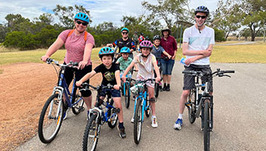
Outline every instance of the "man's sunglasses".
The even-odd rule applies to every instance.
[[[85,26],[87,26],[88,23],[86,22],[76,21],[77,24],[81,24]]]
[[[128,32],[122,32],[122,34],[128,34]]]
[[[196,17],[199,19],[200,18],[205,19],[207,17],[205,16],[201,16],[197,15]]]

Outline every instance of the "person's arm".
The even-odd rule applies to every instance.
[[[85,45],[84,56],[83,54],[83,59],[80,63],[79,61],[79,67],[77,68],[82,69],[88,64],[88,62],[91,56],[93,45],[92,43],[88,43]]]
[[[161,52],[168,57],[170,60],[172,56],[165,51]]]
[[[92,77],[97,73],[93,70],[94,71],[92,71],[88,73],[84,76],[78,81],[76,83],[77,86],[81,86],[82,83],[86,81]]]
[[[152,61],[154,62],[152,62],[154,67],[155,72],[157,76],[156,78],[156,82],[160,82],[161,79],[158,65],[157,64],[155,57],[154,58]]]
[[[61,38],[58,37],[54,43],[49,47],[45,55],[41,57],[41,60],[45,62],[47,59],[47,58],[51,57],[51,55],[55,53],[57,50],[63,46],[64,42]]]
[[[121,85],[120,75],[120,71],[118,70],[115,71],[115,75],[116,83],[118,84],[114,85],[114,89],[119,90]]]
[[[207,50],[209,49],[205,50],[188,50],[188,43],[187,42],[183,42],[182,49],[183,55],[191,56],[200,55],[204,55],[206,57],[210,56],[211,52],[210,54],[210,51]]]
[[[213,48],[213,44],[210,44],[208,48],[206,50],[207,54],[206,52],[205,55],[203,54],[195,56],[196,57],[189,58],[185,60],[185,64],[188,65],[196,61],[197,60],[207,57],[209,57],[211,55]]]

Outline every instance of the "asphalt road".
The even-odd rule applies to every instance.
[[[236,74],[232,74],[232,78],[220,77],[214,78],[214,128],[211,134],[211,150],[220,151],[236,151],[253,150],[255,151],[266,150],[266,90],[266,64],[228,64],[212,63],[211,66],[214,71],[216,68],[236,70]],[[173,125],[178,115],[178,104],[182,89],[182,74],[183,66],[176,61],[173,73],[171,87],[171,92],[161,92],[156,105],[156,109],[159,128],[152,128],[150,118],[146,118],[144,122],[141,141],[139,145],[135,144],[133,138],[133,125],[130,121],[133,111],[133,100],[129,109],[124,108],[124,120],[127,136],[125,139],[121,139],[118,135],[117,129],[110,129],[106,123],[102,128],[98,144],[97,150],[104,150],[113,151],[122,150],[139,151],[143,150],[152,151],[174,151],[178,150],[187,151],[194,151],[203,150],[203,133],[200,129],[200,119],[196,119],[194,124],[189,123],[186,109],[184,115],[184,124],[181,131],[177,131],[173,129]],[[36,151],[40,150],[44,151],[48,150],[65,151],[82,150],[82,138],[86,123],[86,116],[84,112],[77,116],[69,112],[68,119],[64,121],[59,133],[53,142],[47,145],[40,142],[38,135],[16,149],[16,151]]]

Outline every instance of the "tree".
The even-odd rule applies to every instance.
[[[234,32],[235,31],[239,28],[240,28],[241,18],[241,14],[237,13],[239,12],[239,8],[235,6],[235,0],[227,0],[224,4],[224,1],[223,0],[219,0],[217,8],[213,15],[214,17],[213,21],[211,24],[212,27],[219,29],[224,31],[224,38],[227,39],[230,33]]]
[[[8,23],[7,24],[8,29],[10,32],[15,31],[30,31],[30,27],[32,24],[28,18],[25,18],[23,17],[19,14],[13,15],[15,14],[9,14],[4,18],[6,19]]]
[[[237,4],[238,8],[239,7],[243,17],[242,16],[243,22],[242,20],[242,25],[247,26],[250,30],[251,37],[251,41],[255,41],[255,38],[259,30],[260,31],[265,25],[266,7],[266,5],[265,0],[243,0],[242,3]]]
[[[73,26],[73,22],[75,14],[79,12],[83,12],[87,14],[90,17],[90,11],[86,10],[82,5],[75,5],[74,7],[70,6],[67,7],[59,5],[56,5],[56,7],[57,8],[53,9],[53,13],[54,11],[55,15],[59,17],[59,20],[62,22],[60,23],[63,27],[68,28],[72,28]],[[90,20],[90,22],[92,22],[91,19]]]
[[[174,26],[173,25],[181,21],[187,20],[186,13],[188,9],[189,11],[189,6],[187,10],[183,8],[186,6],[188,6],[188,0],[157,0],[159,4],[155,5],[151,4],[146,1],[142,2],[142,6],[145,8],[149,11],[151,11],[151,14],[147,17],[153,19],[153,21],[163,20],[169,29],[170,29]]]

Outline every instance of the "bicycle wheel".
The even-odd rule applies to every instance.
[[[147,108],[145,111],[146,118],[147,117],[151,116],[150,115],[150,111],[151,107],[150,109],[150,104],[148,100],[147,101],[147,96],[146,98],[146,104],[145,108]]]
[[[139,144],[141,138],[142,124],[142,104],[141,106],[142,100],[140,99],[136,100],[138,101],[136,107],[136,109],[134,115],[134,142],[137,144]]]
[[[209,109],[210,109],[209,104],[209,100],[205,100],[204,109],[204,120],[203,118],[204,126],[204,151],[209,151],[210,149],[210,123],[209,118],[210,120],[209,112],[210,114]]]
[[[196,104],[195,104],[196,102],[195,91],[193,90],[192,89],[187,99],[187,104],[189,104],[188,109],[188,115],[190,123],[193,124],[195,122],[196,116],[195,114],[196,110]]]
[[[155,97],[158,98],[159,94],[159,83],[155,83],[155,88],[154,86],[155,93]]]
[[[118,116],[116,112],[115,114],[114,110],[117,108],[111,108],[110,110],[109,108],[110,115],[110,119],[108,121],[108,125],[110,128],[114,128],[116,125],[118,120]],[[110,101],[113,102],[113,100]],[[113,105],[113,103],[110,104]]]
[[[100,130],[99,122],[97,118],[96,119],[97,115],[96,114],[92,114],[92,115],[89,120],[86,126],[83,137],[83,151],[94,151],[96,149],[98,141]]]
[[[125,95],[124,96],[125,100],[125,104],[126,108],[129,108],[130,102],[130,88],[129,84],[126,84],[125,87]]]
[[[74,104],[72,108],[72,112],[76,115],[77,115],[81,112],[85,110],[84,106],[83,108],[84,102],[84,101],[81,95],[80,91],[78,91],[75,97],[74,103],[73,101],[72,104]]]
[[[39,120],[38,130],[38,134],[40,141],[47,144],[53,141],[60,129],[63,119],[63,114],[64,110],[63,105],[63,101],[58,99],[59,95],[57,94],[53,94],[55,95],[50,96],[46,102],[42,110]]]

